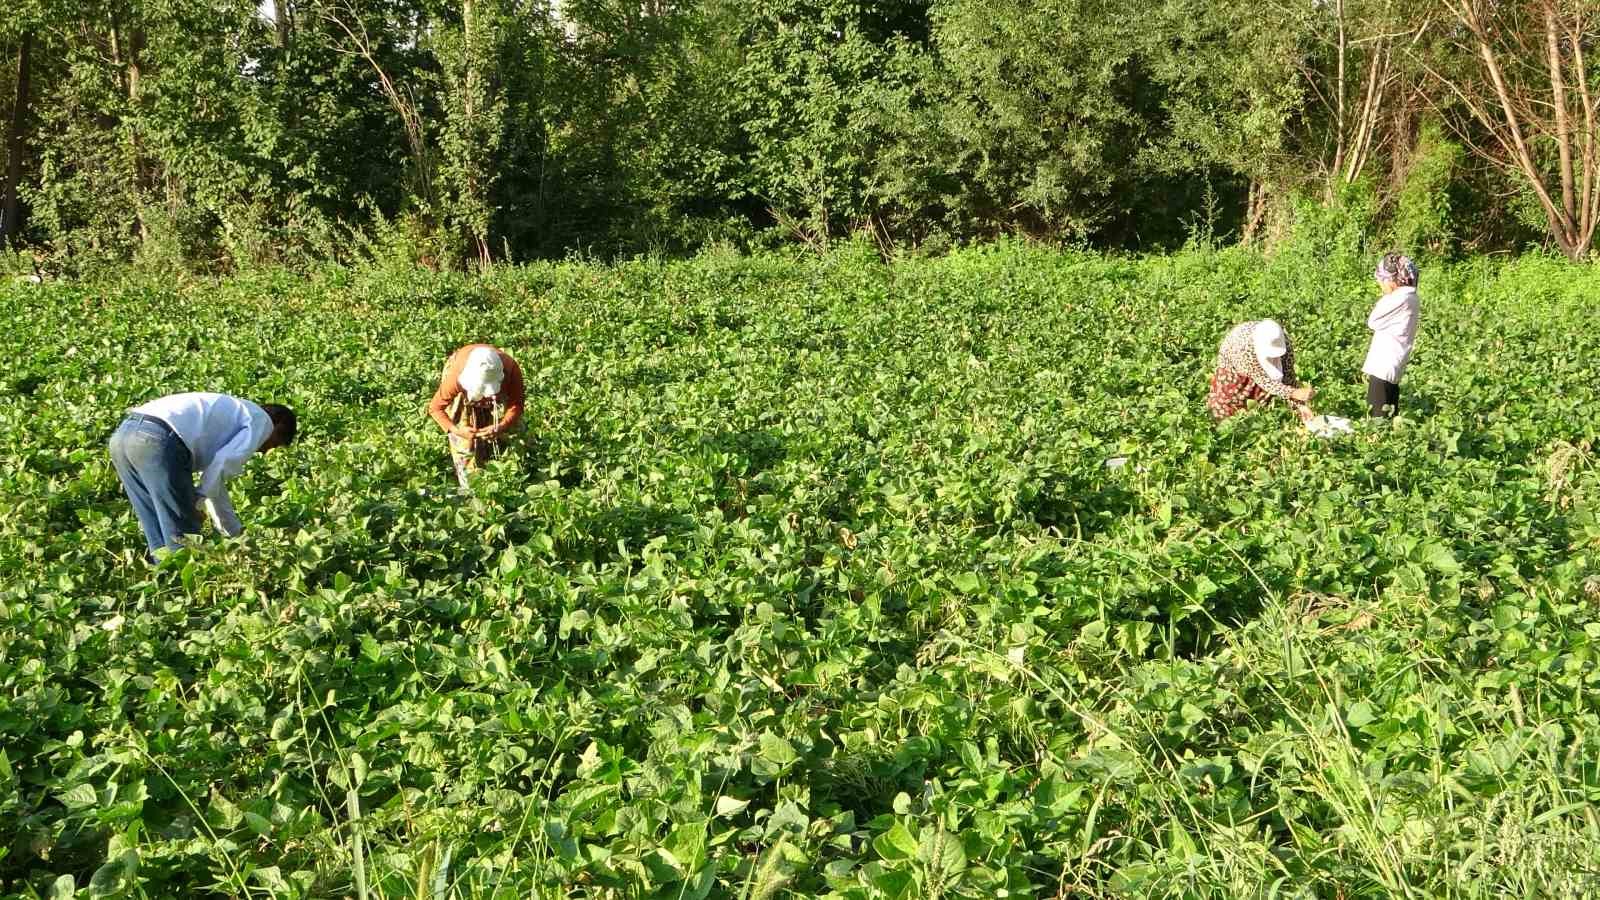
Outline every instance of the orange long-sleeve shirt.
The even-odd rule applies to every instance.
[[[449,359],[440,384],[429,405],[428,413],[448,433],[453,426],[447,413],[450,404],[462,391],[459,380],[469,353],[479,347],[489,347],[499,355],[504,369],[504,379],[496,399],[504,409],[504,415],[497,425],[500,431],[508,430],[517,424],[522,415],[525,401],[525,391],[522,373],[517,363],[505,352],[484,344],[474,344],[460,347]]]

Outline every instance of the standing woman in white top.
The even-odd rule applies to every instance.
[[[1362,370],[1368,377],[1368,401],[1372,417],[1394,416],[1398,410],[1400,381],[1412,351],[1420,310],[1417,288],[1419,273],[1416,264],[1406,256],[1390,252],[1379,261],[1374,276],[1383,292],[1370,314],[1366,324],[1374,333]]]
[[[250,455],[292,443],[298,426],[290,408],[274,404],[262,405],[219,393],[182,393],[164,397],[131,409],[111,438],[109,447],[114,467],[138,518],[152,559],[159,549],[176,549],[184,535],[200,533],[197,495],[218,531],[231,537],[243,531],[227,494],[225,483],[237,475]],[[198,490],[193,479],[196,472],[201,473]]]

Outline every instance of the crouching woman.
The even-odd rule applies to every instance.
[[[1243,410],[1252,401],[1266,403],[1276,399],[1286,401],[1303,421],[1313,417],[1309,402],[1314,393],[1310,386],[1300,386],[1295,374],[1293,349],[1283,327],[1270,319],[1242,323],[1231,329],[1221,344],[1216,369],[1211,376],[1207,407],[1216,420],[1221,421]]]
[[[446,433],[452,460],[462,489],[467,491],[469,472],[483,465],[497,448],[502,437],[520,423],[525,403],[524,384],[520,366],[507,354],[487,344],[472,344],[458,349],[448,359],[438,388],[429,406],[429,414]]]

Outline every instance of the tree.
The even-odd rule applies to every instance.
[[[1332,204],[1379,161],[1401,152],[1413,139],[1418,96],[1411,58],[1404,52],[1426,27],[1426,20],[1413,18],[1408,8],[1389,0],[1169,0],[1159,9],[1158,26],[1166,35],[1156,56],[1158,77],[1168,86],[1174,157],[1182,158],[1185,148],[1250,178],[1250,189],[1245,238],[1254,238],[1275,205],[1300,191]]]
[[[428,216],[432,216],[439,206],[435,187],[437,154],[424,123],[424,109],[416,86],[403,79],[409,72],[394,62],[386,49],[394,22],[380,17],[370,24],[354,3],[334,2],[320,8],[319,15],[344,37],[334,41],[340,51],[359,58],[368,66],[377,86],[401,123],[407,153],[410,195]],[[414,11],[413,15],[420,20],[421,11]],[[419,21],[417,32],[423,30]]]
[[[34,40],[33,29],[23,29],[17,39],[17,65],[14,85],[14,98],[8,122],[5,144],[5,177],[3,189],[0,193],[0,249],[9,241],[14,248],[21,248],[24,225],[20,191],[29,114],[32,67],[31,56]]]
[[[744,188],[767,205],[778,222],[793,235],[820,249],[832,235],[864,226],[876,212],[881,169],[874,157],[891,146],[894,138],[884,133],[878,98],[904,84],[905,69],[893,66],[891,48],[897,36],[927,31],[926,12],[912,0],[875,4],[844,0],[759,0],[749,4],[742,18],[740,40],[744,55],[733,79],[733,114],[746,139]]]
[[[916,92],[894,135],[900,140],[881,157],[886,180],[896,172],[921,173],[927,190],[920,204],[904,210],[912,218],[943,208],[946,221],[960,232],[983,234],[1015,229],[1041,237],[1086,237],[1121,210],[1117,188],[1142,168],[1141,154],[1151,124],[1142,113],[1151,99],[1142,92],[1142,23],[1120,14],[1120,5],[1106,0],[1053,0],[1041,4],[1016,0],[939,0],[931,10],[931,51],[913,64]]]
[[[1528,188],[1538,201],[1551,238],[1571,260],[1587,258],[1600,217],[1600,129],[1595,104],[1600,95],[1600,74],[1591,69],[1585,54],[1593,51],[1592,0],[1445,0],[1442,12],[1458,27],[1445,32],[1441,43],[1459,52],[1454,62],[1435,52],[1428,64],[1429,72],[1459,101],[1477,130],[1458,125],[1458,132],[1474,151]]]

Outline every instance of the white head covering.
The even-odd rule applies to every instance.
[[[467,394],[469,400],[474,402],[498,395],[504,378],[504,367],[499,353],[490,347],[478,347],[469,352],[458,380],[459,387]]]
[[[1280,324],[1269,318],[1256,323],[1252,334],[1254,350],[1257,360],[1267,375],[1280,382],[1284,374],[1282,364],[1287,348],[1286,334]]]

